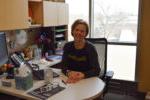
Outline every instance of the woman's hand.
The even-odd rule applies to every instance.
[[[68,72],[68,78],[67,83],[75,83],[82,79],[86,78],[85,77],[84,73],[75,71],[72,71]]]

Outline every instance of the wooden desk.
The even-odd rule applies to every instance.
[[[84,79],[74,84],[70,84],[64,85],[66,84],[62,83],[61,78],[65,77],[62,75],[61,74],[59,78],[55,78],[54,81],[55,82],[59,82],[60,85],[65,87],[67,88],[62,91],[56,94],[49,98],[47,99],[50,100],[77,100],[90,99],[90,100],[97,97],[98,96],[100,96],[103,91],[105,84],[102,80],[97,77],[87,78],[89,79]],[[37,88],[43,85],[44,85],[44,81],[35,81],[34,84],[33,88],[30,89],[26,91],[20,90],[15,89],[15,87],[14,83],[12,87],[7,87],[1,86],[0,88],[0,92],[3,93],[11,95],[25,99],[35,99],[37,100],[37,98],[27,94],[27,92],[32,90],[33,89]],[[12,81],[14,81],[13,79]]]

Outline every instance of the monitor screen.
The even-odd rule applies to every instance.
[[[4,32],[0,32],[0,67],[8,61],[8,53],[7,48],[6,37]]]

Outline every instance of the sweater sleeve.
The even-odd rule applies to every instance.
[[[95,76],[99,76],[101,68],[100,70],[100,68],[98,59],[98,55],[95,47],[94,46],[90,48],[89,48],[88,52],[89,50],[89,57],[88,55],[89,60],[89,64],[91,68],[91,69],[85,72],[84,73],[86,78]]]

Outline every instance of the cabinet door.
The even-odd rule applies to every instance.
[[[58,22],[57,14],[58,15],[57,3],[55,2],[43,1],[43,26],[57,26]]]
[[[69,20],[68,22],[69,18],[69,8],[68,4],[64,3],[58,3],[57,7],[58,5],[58,25],[68,25],[68,24]]]
[[[6,15],[5,10],[6,4],[5,0],[1,0],[0,3],[0,31],[4,29],[6,25],[5,26],[6,21],[5,20],[6,18],[4,17],[8,17],[4,15]]]
[[[44,21],[43,26],[55,26],[64,25],[68,25],[69,16],[68,9],[68,4],[55,2],[43,1],[43,23]]]
[[[28,28],[29,25],[28,20],[28,0],[0,0],[0,31],[7,30],[19,29]]]

